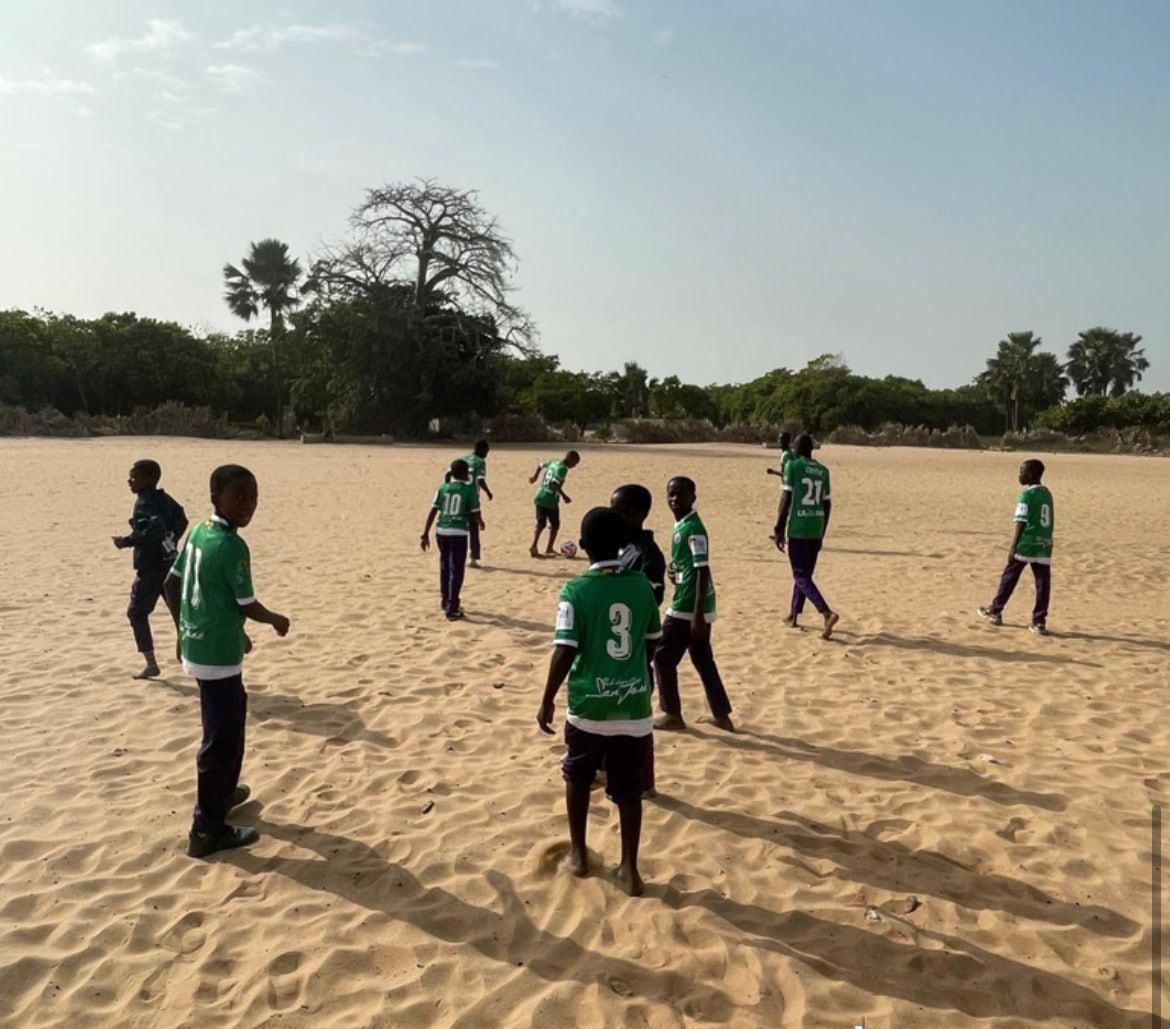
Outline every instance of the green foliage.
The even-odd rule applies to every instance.
[[[986,369],[976,380],[995,400],[1005,419],[1005,430],[1017,431],[1028,426],[1035,415],[1048,408],[1059,405],[1064,399],[1068,384],[1063,368],[1054,354],[1036,351],[1043,341],[1030,331],[1010,333],[999,343],[996,355],[988,360]]]
[[[1068,354],[1067,372],[1079,396],[1094,395],[1120,397],[1142,378],[1142,374],[1150,365],[1139,345],[1142,336],[1101,327],[1096,327],[1077,334],[1079,339],[1070,346]]]

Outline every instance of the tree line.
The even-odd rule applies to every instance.
[[[928,389],[919,379],[859,376],[837,355],[823,355],[799,369],[778,368],[744,384],[698,385],[670,376],[655,379],[636,361],[610,372],[574,372],[538,349],[533,321],[513,300],[514,252],[497,219],[479,205],[476,193],[425,180],[370,189],[350,220],[349,234],[302,265],[278,239],[255,242],[241,261],[223,266],[224,302],[236,316],[259,325],[233,334],[197,334],[175,323],[113,312],[97,319],[15,310],[0,312],[0,404],[86,415],[125,415],[171,402],[201,408],[272,432],[323,431],[423,436],[436,419],[457,430],[478,433],[487,420],[519,416],[586,429],[624,419],[703,420],[715,426],[799,427],[822,434],[844,425],[871,430],[889,422],[940,429],[965,425],[984,435],[1041,427],[1080,434],[1103,428],[1139,427],[1170,434],[1170,395],[1131,392],[1149,366],[1138,335],[1097,326],[1081,332],[1062,361],[1032,332],[1009,333],[972,383],[952,389]]]

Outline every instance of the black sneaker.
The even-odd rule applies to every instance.
[[[977,609],[977,614],[992,625],[1001,627],[1003,623],[1001,614],[989,610],[988,608],[981,607]]]
[[[235,789],[229,802],[228,807],[229,811],[245,803],[251,797],[251,790],[246,784],[239,784]]]
[[[462,608],[458,609],[449,610],[446,616],[448,621],[454,621],[463,620],[465,616]]]
[[[1033,624],[1029,627],[1032,634],[1039,636],[1048,636],[1049,632],[1044,624]]]
[[[259,837],[258,831],[250,827],[242,827],[226,826],[221,832],[213,834],[190,832],[188,841],[187,856],[195,858],[205,858],[217,852],[247,846],[255,842]]]

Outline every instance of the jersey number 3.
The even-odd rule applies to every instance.
[[[607,641],[607,651],[611,658],[618,660],[625,660],[629,658],[632,652],[631,629],[631,611],[625,604],[615,603],[610,606],[609,616],[612,634],[616,638]]]

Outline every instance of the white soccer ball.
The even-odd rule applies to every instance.
[[[562,543],[560,550],[563,556],[569,559],[572,559],[576,557],[578,550],[577,545],[571,541],[566,541]]]

